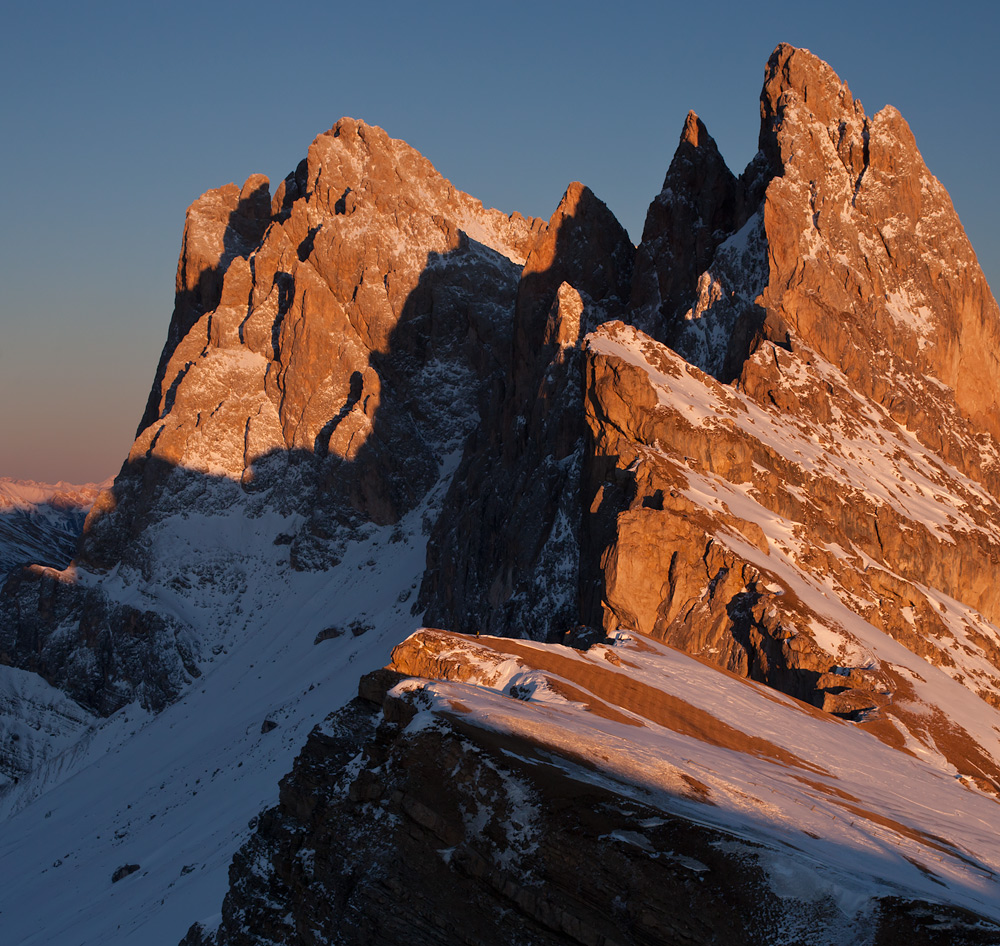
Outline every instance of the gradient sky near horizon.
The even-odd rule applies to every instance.
[[[780,41],[809,48],[832,65],[871,114],[890,102],[908,119],[929,169],[947,186],[993,290],[1000,288],[1000,187],[997,182],[1000,7],[991,2],[843,2],[833,5],[800,2],[622,3],[353,3],[177,2],[153,5],[118,2],[40,2],[7,6],[0,43],[2,141],[0,169],[6,184],[0,246],[0,476],[78,482],[100,480],[117,472],[135,435],[170,319],[175,269],[186,206],[204,190],[263,171],[275,185],[303,157],[312,138],[344,114],[364,119],[411,143],[458,187],[499,208],[548,218],[570,180],[586,182],[639,241],[646,207],[659,188],[689,107],[699,113],[732,169],[738,173],[756,152],[759,92],[766,58]]]

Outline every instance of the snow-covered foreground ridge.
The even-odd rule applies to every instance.
[[[419,711],[408,727],[426,726],[436,716],[458,719],[477,728],[509,736],[573,765],[574,777],[613,783],[618,791],[665,811],[764,844],[783,858],[797,860],[798,883],[787,881],[787,864],[775,864],[775,885],[790,900],[832,899],[846,923],[866,909],[866,901],[892,895],[937,901],[947,889],[947,901],[1000,921],[1000,840],[996,831],[998,803],[929,761],[881,743],[876,737],[812,707],[660,643],[622,633],[583,652],[568,647],[494,638],[472,638],[423,629],[395,649],[390,668],[408,676],[389,695],[404,697]]]
[[[896,942],[988,944],[1000,935],[997,883],[1000,849],[994,827],[998,802],[929,760],[884,744],[871,732],[649,638],[622,632],[584,648],[507,638],[467,636],[425,627],[394,648],[389,666],[362,677],[358,698],[314,730],[282,786],[279,803],[266,813],[235,859],[221,915],[193,925],[184,946],[242,946],[265,942],[401,942],[410,932],[419,942],[646,943],[765,943],[771,946],[870,946]]]

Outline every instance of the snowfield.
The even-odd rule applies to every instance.
[[[47,710],[36,714],[61,751],[0,798],[0,815],[9,815],[0,834],[0,926],[4,943],[79,946],[141,943],[145,946],[174,946],[196,919],[210,926],[226,892],[229,862],[261,810],[276,802],[278,785],[313,726],[356,694],[359,675],[386,662],[393,646],[414,628],[410,610],[424,566],[423,505],[394,527],[369,527],[367,539],[353,543],[338,568],[326,573],[297,573],[273,559],[284,550],[273,545],[271,523],[244,521],[240,562],[258,561],[257,569],[244,576],[252,591],[247,616],[234,623],[212,609],[228,605],[194,589],[179,597],[169,586],[120,589],[121,596],[142,594],[162,609],[173,610],[209,629],[201,675],[172,706],[154,716],[131,704],[104,721],[94,718],[36,677],[2,668],[0,697],[28,689],[21,677],[30,678],[33,698]],[[114,884],[112,874],[126,864],[140,867]],[[265,719],[278,725],[263,734]]]

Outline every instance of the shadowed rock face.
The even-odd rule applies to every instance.
[[[428,624],[546,639],[578,623],[580,472],[584,449],[582,340],[596,325],[624,311],[634,250],[625,231],[603,203],[581,184],[571,184],[527,259],[518,288],[513,325],[512,356],[504,376],[466,449],[428,546],[428,566],[420,596]]]
[[[737,374],[753,334],[757,333],[763,320],[756,298],[762,288],[766,270],[766,241],[758,217],[759,202],[773,172],[761,153],[757,155],[740,178],[733,176],[700,118],[690,111],[661,191],[649,206],[641,243],[637,251],[629,320],[648,334],[670,345],[693,363],[722,380],[729,381]],[[702,319],[706,309],[712,310],[710,319]]]
[[[151,604],[145,613],[113,599],[132,588],[166,585],[185,594],[218,596],[223,623],[238,615],[253,560],[279,557],[297,570],[323,570],[336,564],[346,541],[367,524],[392,524],[420,503],[441,474],[442,463],[475,426],[486,389],[510,369],[511,323],[520,270],[544,223],[487,209],[442,178],[421,155],[372,126],[346,118],[313,143],[305,160],[270,199],[267,179],[260,176],[204,194],[188,211],[177,274],[177,297],[168,337],[136,441],[112,489],[99,498],[85,525],[76,566],[97,575],[114,570],[124,585],[109,598],[99,581],[84,589],[74,577],[30,571],[12,579],[0,605],[0,649],[6,662],[38,671],[96,711],[108,713],[138,694],[152,708],[162,707],[197,670],[201,632]],[[212,534],[214,516],[277,520],[258,548],[238,545],[184,554],[183,519],[206,516],[202,536]]]
[[[553,768],[544,773],[505,754],[504,749],[534,753],[530,746],[502,742],[486,746],[451,725],[407,738],[394,723],[382,723],[371,738],[349,741],[363,723],[373,728],[372,707],[360,700],[314,734],[283,787],[280,807],[266,813],[255,837],[234,862],[234,883],[224,905],[222,926],[215,936],[203,938],[196,926],[184,944],[252,944],[263,934],[273,943],[295,943],[304,928],[316,942],[445,944],[517,942],[555,944],[688,942],[756,942],[739,927],[761,921],[776,908],[756,869],[747,869],[741,859],[712,849],[724,836],[677,820],[658,828],[655,843],[675,855],[670,860],[652,861],[643,850],[611,840],[613,834],[632,831],[656,813],[608,790],[574,781]],[[343,763],[363,750],[363,769],[352,779]],[[253,861],[276,866],[266,879],[248,868]],[[683,862],[708,870],[708,884]],[[485,820],[481,830],[468,827],[480,812]],[[452,775],[443,784],[436,775],[444,765]],[[514,823],[523,824],[524,842],[518,840]],[[685,903],[683,915],[673,907],[680,901]],[[648,900],[640,892],[657,890]]]

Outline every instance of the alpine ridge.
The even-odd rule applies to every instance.
[[[342,118],[274,190],[262,175],[206,193],[188,209],[177,272],[175,307],[137,438],[118,476],[90,511],[73,560],[12,570],[0,595],[0,666],[4,835],[0,860],[20,866],[0,905],[15,941],[179,943],[191,946],[318,943],[499,944],[986,944],[1000,940],[1000,594],[993,576],[1000,558],[1000,313],[945,190],[927,169],[905,120],[889,105],[870,117],[831,67],[806,50],[781,44],[765,65],[758,153],[739,176],[728,169],[703,119],[690,112],[637,246],[587,186],[571,182],[548,222],[489,209],[456,189],[411,147],[362,122]],[[63,891],[60,908],[38,921],[53,883]]]

